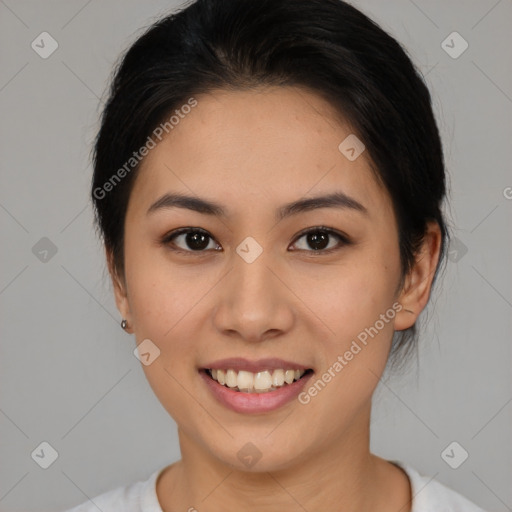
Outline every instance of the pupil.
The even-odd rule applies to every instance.
[[[310,234],[308,234],[308,241],[314,250],[321,250],[325,248],[328,244],[328,235],[326,232],[318,231],[318,232]],[[320,247],[316,246],[320,243]]]
[[[206,248],[208,245],[207,235],[197,232],[192,233],[188,233],[186,239],[187,239],[187,243],[192,250],[200,250]]]

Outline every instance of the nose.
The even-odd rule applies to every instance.
[[[213,321],[216,328],[224,335],[254,343],[277,337],[288,331],[292,328],[295,316],[293,301],[293,294],[286,285],[286,278],[276,264],[272,265],[270,251],[264,251],[255,260],[250,263],[236,253],[233,254],[233,266],[220,284],[217,307],[215,308]]]

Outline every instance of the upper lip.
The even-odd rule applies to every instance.
[[[237,357],[239,358],[229,358],[218,360],[207,364],[202,368],[207,369],[221,369],[223,370],[232,369],[236,371],[246,371],[254,373],[260,372],[266,370],[274,370],[278,369],[291,370],[306,370],[310,368],[298,363],[277,358],[269,358],[254,360],[246,360],[248,359]]]

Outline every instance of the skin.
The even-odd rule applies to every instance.
[[[441,236],[437,223],[430,224],[414,266],[400,288],[400,262],[397,225],[389,194],[374,180],[367,151],[351,163],[337,148],[352,131],[322,98],[302,89],[288,87],[241,91],[220,91],[196,97],[198,104],[144,159],[131,195],[125,221],[125,275],[119,276],[107,249],[117,306],[138,343],[148,337],[160,350],[160,356],[143,369],[158,399],[177,423],[182,459],[167,468],[157,482],[157,495],[164,512],[194,509],[212,512],[230,510],[306,510],[410,511],[411,492],[408,478],[402,470],[369,452],[371,399],[386,364],[394,331],[411,327],[427,303],[439,255]],[[216,401],[198,373],[198,369],[217,359],[240,356],[249,359],[276,357],[297,362],[315,370],[314,382],[346,351],[360,332],[373,324],[397,301],[404,307],[306,406],[295,400],[274,411],[260,414],[237,414]],[[287,202],[341,190],[364,205],[369,215],[350,209],[324,208],[301,213],[275,223],[275,210]],[[212,200],[224,205],[229,215],[223,219],[179,208],[162,209],[147,215],[147,209],[167,192],[178,192]],[[352,242],[327,255],[315,250],[300,230],[323,225],[346,234]],[[210,234],[207,250],[193,251],[183,235],[174,240],[175,248],[190,252],[179,255],[161,241],[167,233],[181,227],[201,228]],[[237,246],[250,235],[264,250],[250,265],[236,253]],[[252,468],[247,468],[236,455],[247,442],[253,443],[263,456]],[[334,234],[328,240],[329,248],[339,245]]]

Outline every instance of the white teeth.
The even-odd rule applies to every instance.
[[[243,371],[239,371],[237,378],[237,384],[240,391],[249,392],[253,390],[254,376],[251,372]]]
[[[237,387],[237,375],[235,371],[231,369],[228,369],[226,373],[226,385],[231,388]]]
[[[255,391],[259,392],[266,391],[272,387],[272,379],[271,375],[269,371],[264,371],[262,372],[258,372],[254,380],[254,385]]]
[[[284,378],[284,370],[280,369],[273,371],[272,380],[272,384],[274,387],[283,386],[285,381]]]
[[[286,370],[285,375],[285,381],[287,384],[291,384],[293,381],[295,377],[295,374],[294,370]]]
[[[266,370],[256,373],[245,371],[241,371],[237,372],[232,369],[223,370],[219,369],[212,369],[210,372],[212,378],[221,384],[238,391],[252,393],[263,393],[276,390],[286,384],[290,384],[304,376],[305,370],[286,370],[282,369],[270,370]]]

